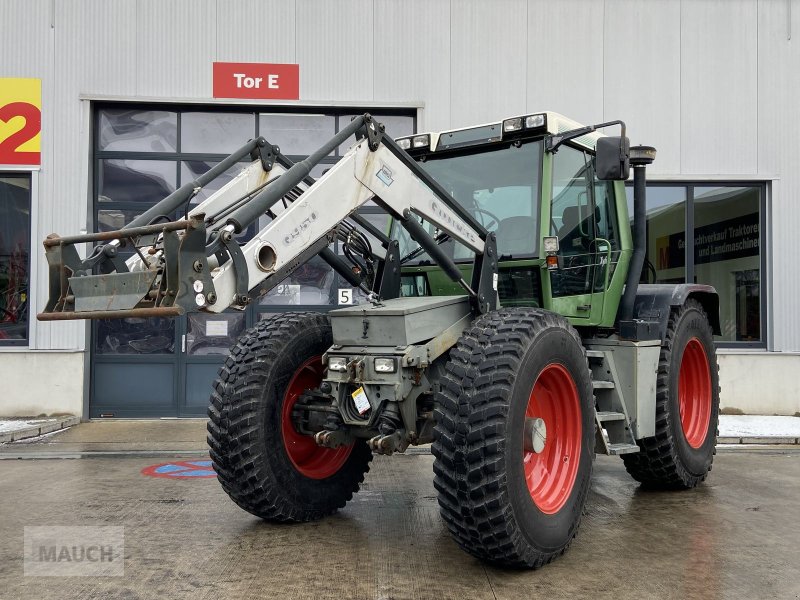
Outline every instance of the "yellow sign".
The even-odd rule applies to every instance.
[[[41,146],[41,79],[0,78],[0,165],[39,165]]]

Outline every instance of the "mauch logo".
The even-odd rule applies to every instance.
[[[85,526],[63,527],[32,526],[24,528],[24,575],[30,576],[124,576],[124,527],[110,526]]]

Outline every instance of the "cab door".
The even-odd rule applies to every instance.
[[[598,225],[601,219],[600,211],[595,202],[595,184],[591,156],[581,150],[565,145],[552,157],[552,190],[550,212],[550,235],[559,237],[559,269],[549,272],[551,310],[571,318],[576,325],[587,325],[599,322],[602,316],[605,293],[608,283],[608,273],[611,244],[605,239],[598,236]]]

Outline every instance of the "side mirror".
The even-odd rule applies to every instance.
[[[629,176],[630,166],[630,157],[629,142],[628,137],[600,137],[597,142],[596,149],[595,169],[598,179],[603,180],[627,180]]]

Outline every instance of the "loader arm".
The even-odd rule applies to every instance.
[[[371,298],[399,296],[399,260],[396,243],[373,228],[355,212],[370,200],[398,221],[453,281],[462,285],[478,314],[497,307],[495,235],[488,232],[391,139],[383,135],[383,127],[366,114],[358,117],[307,159],[295,165],[262,138],[250,142],[225,161],[233,164],[248,153],[254,160],[239,175],[188,213],[186,221],[159,222],[159,215],[170,214],[191,199],[207,181],[188,183],[123,230],[67,237],[49,236],[44,243],[50,269],[50,299],[39,320],[53,320],[142,316],[170,316],[196,310],[217,313],[230,307],[242,309],[249,303],[251,289],[271,289],[300,266],[318,254],[353,285],[371,293]],[[354,234],[350,221],[378,236],[385,250],[377,272],[383,276],[365,280],[356,265],[350,265],[328,248],[334,241]],[[476,253],[472,281],[465,281],[460,270],[419,223],[419,217]],[[357,141],[340,161],[315,182],[308,172],[335,148],[355,133]],[[241,247],[235,237],[265,215],[271,220]],[[86,259],[79,258],[76,245],[100,241],[109,242],[95,247]],[[119,248],[132,247],[136,253],[123,262],[119,257]],[[393,285],[385,283],[388,272],[393,272]]]

